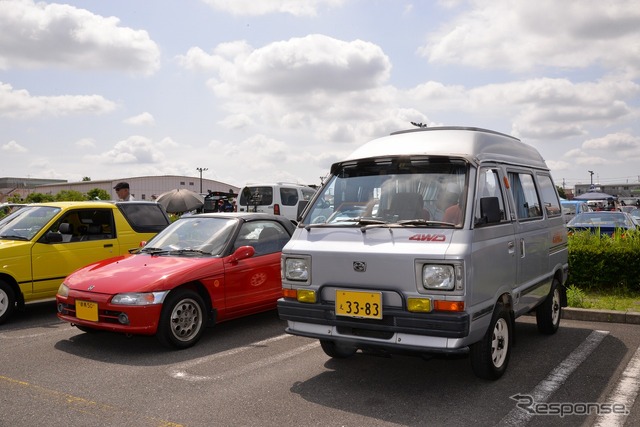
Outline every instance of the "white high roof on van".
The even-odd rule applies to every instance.
[[[435,127],[408,130],[393,133],[389,136],[376,139],[366,143],[348,156],[342,163],[360,159],[410,155],[441,156],[451,156],[464,158],[475,164],[486,161],[493,161],[524,165],[548,170],[545,161],[535,148],[522,142],[517,138],[497,132],[485,129],[469,127]]]

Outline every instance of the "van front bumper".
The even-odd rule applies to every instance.
[[[278,302],[278,313],[281,319],[288,321],[287,333],[313,338],[347,342],[360,348],[371,348],[386,349],[391,351],[404,350],[432,353],[464,353],[468,351],[466,340],[469,334],[470,318],[467,313],[412,313],[399,309],[384,307],[382,320],[355,318],[336,316],[334,305],[325,303],[307,304],[281,298]]]

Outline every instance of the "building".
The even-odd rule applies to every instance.
[[[41,185],[66,183],[66,180],[52,179],[24,178],[12,177],[0,177],[0,203],[12,196],[17,195],[23,198],[34,191],[34,188]]]
[[[621,201],[623,201],[627,204],[635,204],[640,198],[640,182],[634,183],[625,183],[601,184],[575,184],[573,197],[593,191],[597,191],[615,196]]]
[[[0,178],[0,202],[6,201],[8,197],[19,193],[22,198],[33,192],[54,195],[63,190],[71,190],[85,193],[96,188],[104,190],[116,201],[117,195],[113,187],[119,182],[124,181],[129,183],[131,194],[138,200],[147,200],[151,201],[164,192],[174,189],[187,189],[199,193],[202,187],[202,193],[206,194],[210,191],[231,192],[238,194],[240,187],[218,181],[195,177],[166,175],[164,176],[151,176],[131,177],[108,180],[69,182],[62,180],[43,180],[27,178]],[[22,184],[17,186],[14,184]]]

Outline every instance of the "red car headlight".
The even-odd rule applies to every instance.
[[[111,299],[111,304],[118,305],[146,305],[161,304],[169,291],[159,291],[161,292],[138,293],[127,293],[117,294]]]

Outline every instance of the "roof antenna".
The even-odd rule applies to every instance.
[[[411,122],[409,122],[413,125],[420,128],[426,128],[429,126],[425,123],[426,124],[421,123]]]

